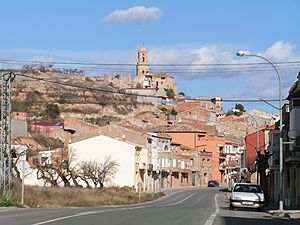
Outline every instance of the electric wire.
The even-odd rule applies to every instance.
[[[13,73],[17,76],[24,77],[30,79],[31,79],[42,82],[46,82],[60,85],[69,87],[82,89],[91,91],[95,91],[113,94],[120,95],[124,95],[140,97],[159,98],[165,99],[166,97],[164,96],[146,95],[134,93],[122,92],[118,91],[108,90],[97,88],[84,86],[76,84],[73,84],[47,79],[35,77],[30,76],[26,74],[20,73]],[[239,103],[237,102],[256,103],[263,103],[263,101],[259,99],[221,99],[222,102],[234,102]],[[204,99],[190,98],[190,100],[208,101],[209,102],[213,101],[213,99]],[[264,99],[264,101],[272,102],[276,102],[280,100],[276,99]],[[23,92],[26,93],[28,92]]]
[[[95,66],[112,65],[135,66],[137,64],[133,63],[103,63],[83,62],[78,62],[58,61],[40,61],[20,60],[4,59],[0,59],[0,62],[14,62],[25,63],[46,64],[67,65],[93,65]],[[248,63],[194,63],[196,64],[191,63],[183,64],[184,63],[168,64],[151,64],[151,66],[173,66],[171,67],[178,66],[178,67],[185,66],[214,66],[235,65],[266,65],[269,63],[263,62],[250,62]],[[300,61],[280,61],[276,62],[273,62],[273,64],[299,64],[300,62]]]
[[[247,73],[271,71],[272,70],[267,63],[232,63],[224,64],[226,63],[219,64],[221,63],[211,64],[154,64],[148,65],[154,73],[159,73],[162,69],[165,73],[174,74],[191,74],[195,76],[198,74],[207,74],[209,73],[214,74]],[[47,62],[53,65],[76,65],[76,69],[72,67],[68,69],[74,69],[81,70],[87,72],[101,72],[105,74],[108,73],[127,73],[129,74],[134,73],[136,64],[116,63],[105,63],[71,62]],[[287,62],[277,62],[273,64],[277,64],[277,69],[283,71],[296,69],[300,69],[300,61],[289,61]],[[0,59],[0,63],[10,65],[21,65],[26,66],[26,63],[36,63],[40,64],[40,66],[45,64],[46,62],[39,61],[13,60]],[[62,70],[67,68],[56,68],[55,69]],[[233,76],[235,74],[230,74]]]

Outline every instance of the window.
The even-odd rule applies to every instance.
[[[190,162],[186,162],[186,168],[189,169],[191,168],[191,163]]]
[[[143,55],[142,60],[142,62],[145,62],[145,57]]]
[[[49,158],[50,157],[42,157],[42,163],[45,163]],[[47,164],[48,164],[48,163],[47,162]]]
[[[233,192],[247,192],[262,193],[261,187],[257,185],[251,185],[237,184],[234,188]]]
[[[211,160],[209,159],[207,159],[207,165],[210,166],[211,164]]]
[[[163,157],[161,160],[161,165],[164,169],[165,165],[165,159]]]
[[[39,165],[39,159],[37,158],[33,158],[32,161],[33,164],[35,165]]]
[[[166,144],[164,147],[164,151],[167,152],[168,150],[168,146]]]
[[[175,169],[176,165],[176,159],[173,159],[173,166]]]
[[[178,168],[181,168],[182,161],[180,160],[178,160]]]

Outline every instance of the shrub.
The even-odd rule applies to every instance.
[[[14,205],[12,201],[10,200],[4,199],[0,199],[0,207],[9,207]]]

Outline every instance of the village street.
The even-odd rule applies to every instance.
[[[63,208],[57,209],[27,208],[23,209],[19,208],[0,208],[0,224],[21,225],[39,224],[66,225],[84,224],[122,225],[209,225],[251,225],[270,224],[274,225],[297,224],[297,222],[286,218],[274,217],[266,212],[257,212],[254,210],[239,210],[231,211],[228,207],[228,201],[226,197],[226,192],[217,188],[196,188],[191,189],[187,189],[174,192],[158,200],[142,204],[127,206],[104,207],[98,208]],[[217,207],[214,205],[217,201]]]

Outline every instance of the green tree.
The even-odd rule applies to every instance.
[[[174,89],[166,89],[166,93],[168,98],[170,99],[174,99],[175,94],[173,90]]]
[[[176,116],[177,114],[177,112],[174,107],[173,107],[170,112],[171,115]]]
[[[238,103],[235,104],[235,109],[239,110],[240,111],[236,113],[237,116],[241,116],[243,113],[244,112],[245,112],[244,106],[242,104]]]
[[[27,93],[25,98],[26,104],[29,107],[27,108],[32,108],[30,107],[35,106],[39,104],[43,98],[42,99],[42,94],[38,91],[35,91]]]
[[[178,95],[181,96],[185,96],[185,93],[183,92],[179,92]]]
[[[59,108],[57,104],[48,104],[46,107],[45,111],[44,112],[46,118],[51,119],[58,119],[60,116],[60,112]]]

